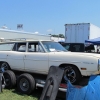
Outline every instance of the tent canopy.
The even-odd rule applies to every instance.
[[[96,45],[100,44],[100,37],[92,39],[88,40],[85,40],[85,43],[92,43]]]

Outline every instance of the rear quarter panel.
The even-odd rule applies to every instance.
[[[7,61],[7,54],[10,52],[8,51],[0,51],[0,61]]]

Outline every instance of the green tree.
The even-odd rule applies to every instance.
[[[48,34],[52,36],[53,37],[57,37],[64,38],[66,37],[62,34],[54,35],[56,34]]]
[[[59,34],[59,36],[60,38],[64,38],[65,36],[63,34]]]

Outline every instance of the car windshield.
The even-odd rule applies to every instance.
[[[46,41],[42,41],[43,45],[48,52],[56,52],[54,51],[59,52],[67,52],[67,51],[60,43],[56,42]]]

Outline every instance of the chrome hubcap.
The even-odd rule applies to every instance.
[[[76,74],[74,70],[70,67],[66,67],[68,68],[65,68],[64,75],[64,77],[66,77],[71,81],[69,82],[74,83],[76,80]]]

